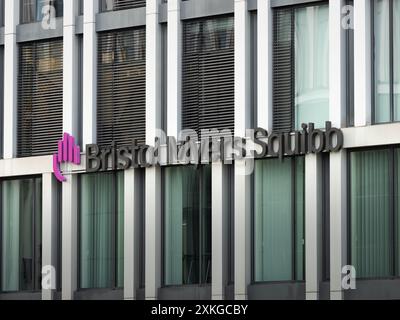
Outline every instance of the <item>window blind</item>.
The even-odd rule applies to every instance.
[[[273,130],[278,131],[291,131],[294,127],[294,105],[295,83],[294,50],[295,45],[294,34],[294,10],[290,9],[280,9],[274,11],[273,44]]]
[[[25,43],[20,46],[19,61],[20,67],[18,81],[18,116],[17,145],[17,153],[19,157],[24,157],[46,155],[51,154],[56,151],[58,139],[62,136],[63,124],[63,40],[55,40]]]
[[[145,91],[146,87],[145,74],[145,28],[137,28],[121,31],[116,31],[101,33],[98,38],[98,98],[97,121],[97,141],[99,145],[109,145],[114,141],[120,145],[125,145],[130,144],[133,138],[137,138],[139,143],[144,143],[145,139],[145,125],[146,121],[145,116]]]
[[[220,17],[222,18],[204,19],[184,22],[183,26],[182,99],[182,128],[195,130],[206,129],[228,129],[233,130],[234,126],[234,31],[233,17]]]

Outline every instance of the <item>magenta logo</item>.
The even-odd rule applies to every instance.
[[[65,182],[66,178],[62,174],[60,168],[60,163],[70,163],[80,165],[81,161],[80,151],[80,147],[75,144],[75,140],[73,136],[69,135],[68,133],[64,133],[63,139],[58,142],[58,153],[53,156],[53,172],[58,181]]]

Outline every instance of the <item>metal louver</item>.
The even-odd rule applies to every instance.
[[[129,145],[133,138],[137,138],[139,143],[144,143],[145,139],[146,118],[145,109],[145,92],[146,86],[145,63],[145,28],[137,28],[126,30],[100,33],[98,39],[98,97],[97,120],[97,143],[104,146],[109,145],[114,141],[119,145]]]
[[[58,139],[62,136],[63,124],[63,41],[59,39],[55,40],[25,43],[20,45],[19,58],[18,95],[18,119],[17,142],[17,156],[22,157],[49,155],[56,151]]]
[[[295,43],[294,34],[294,9],[275,9],[274,14],[273,41],[273,131],[290,131],[294,129],[294,99],[295,95],[294,48]]]
[[[182,128],[195,130],[208,129],[234,129],[234,20],[231,16],[227,17],[195,20],[183,23],[182,102]]]
[[[116,11],[120,10],[137,8],[146,6],[146,0],[102,0],[102,11]]]

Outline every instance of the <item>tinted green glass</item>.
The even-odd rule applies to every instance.
[[[2,211],[1,268],[1,291],[6,292],[29,291],[35,291],[40,290],[41,275],[42,223],[42,192],[41,179],[9,180],[2,182]]]
[[[316,128],[324,128],[326,119],[329,119],[329,9],[328,5],[321,5],[319,6],[311,6],[299,8],[295,10],[295,127],[301,130],[301,124],[311,122],[315,123]]]
[[[375,36],[375,122],[380,123],[389,122],[390,120],[390,42],[389,21],[390,23],[389,14],[389,0],[374,0],[374,24],[375,28],[374,32]]]
[[[358,278],[368,278],[389,277],[392,273],[391,266],[392,264],[390,232],[391,228],[390,209],[390,165],[389,160],[390,154],[390,150],[377,150],[351,153],[351,188],[350,192],[351,202],[351,263],[356,269]]]
[[[171,167],[165,168],[164,177],[165,181],[164,200],[165,205],[164,212],[164,285],[180,285],[206,283],[211,283],[211,167],[207,166],[197,169],[193,167]]]
[[[117,174],[113,173],[90,174],[81,176],[80,226],[80,288],[111,288],[123,286],[123,208],[124,204],[123,171]]]
[[[278,159],[272,159],[256,161],[254,180],[255,178],[254,237],[254,278],[255,282],[303,280],[304,266],[304,159],[286,159],[282,162]]]

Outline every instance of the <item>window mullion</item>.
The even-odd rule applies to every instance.
[[[2,193],[3,185],[3,181],[1,181],[0,184],[0,229],[0,240],[1,238],[0,245],[0,293],[2,293],[2,287],[3,261],[3,236],[3,192]]]
[[[112,176],[112,181],[114,188],[113,187],[112,198],[113,207],[112,210],[112,245],[112,252],[111,256],[112,260],[112,281],[114,289],[118,287],[117,278],[118,280],[117,273],[117,245],[118,247],[117,234],[118,223],[117,218],[117,197],[118,189],[117,191],[118,186],[117,179],[117,173],[113,171]]]
[[[391,122],[395,121],[394,120],[394,32],[393,28],[394,20],[393,16],[394,14],[394,7],[393,0],[389,0],[389,46],[390,44],[389,52],[390,56],[389,60],[390,72],[390,114]]]
[[[291,159],[291,193],[291,198],[292,220],[292,280],[297,280],[297,274],[296,270],[297,265],[296,250],[296,222],[297,224],[296,217],[296,185],[295,164],[296,159]]]

